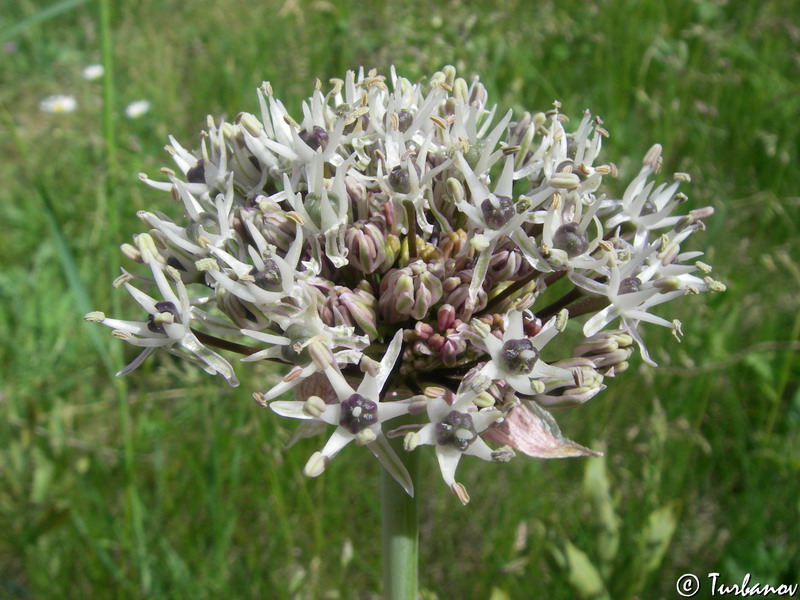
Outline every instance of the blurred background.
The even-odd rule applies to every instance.
[[[294,115],[314,84],[362,65],[388,74],[390,64],[413,81],[452,63],[465,78],[479,73],[500,109],[546,111],[557,98],[575,126],[585,107],[600,115],[611,134],[603,154],[621,170],[609,190],[619,196],[653,142],[665,145],[664,172],[688,171],[690,208],[715,207],[708,230],[692,239],[729,290],[672,303],[664,316],[682,319],[685,338],[679,345],[665,329],[645,328],[646,340],[661,368],[651,369],[635,356],[631,369],[585,407],[556,415],[566,436],[606,452],[605,458],[537,461],[520,458],[505,466],[465,460],[459,473],[473,500],[463,508],[442,483],[432,453],[424,454],[421,493],[421,584],[427,598],[675,598],[675,580],[686,571],[736,584],[748,573],[760,584],[800,583],[800,265],[800,5],[794,0],[614,0],[393,2],[344,0],[239,2],[232,0],[45,1],[4,0],[0,19],[0,322],[0,598],[210,598],[365,599],[379,597],[381,582],[377,461],[349,446],[321,479],[307,480],[299,471],[320,440],[306,440],[284,453],[293,425],[256,406],[250,396],[277,376],[267,366],[238,370],[244,382],[235,390],[164,355],[121,381],[112,375],[136,354],[81,317],[92,309],[125,318],[138,313],[125,294],[110,287],[123,260],[118,247],[142,228],[135,211],[159,209],[177,217],[168,196],[140,185],[136,174],[172,165],[163,147],[169,134],[195,149],[207,117],[257,111],[256,87],[266,79]],[[90,68],[104,63],[105,80]]]

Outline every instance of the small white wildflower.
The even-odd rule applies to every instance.
[[[85,67],[82,72],[82,76],[84,80],[89,81],[95,81],[101,78],[104,74],[104,69],[103,65],[99,64],[92,64]]]
[[[147,113],[150,109],[150,102],[146,100],[138,100],[129,104],[125,109],[125,113],[128,118],[133,119],[137,118]]]
[[[40,102],[39,107],[42,112],[54,114],[59,113],[67,113],[74,112],[77,107],[77,102],[74,96],[61,94],[47,96]]]

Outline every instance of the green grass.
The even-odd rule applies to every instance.
[[[661,369],[649,369],[636,359],[631,370],[585,407],[557,416],[568,437],[606,448],[605,475],[597,470],[600,459],[486,465],[464,461],[462,475],[473,501],[463,509],[442,484],[430,454],[421,463],[421,586],[443,598],[573,598],[595,576],[604,580],[611,598],[674,598],[674,582],[681,573],[718,571],[731,584],[748,572],[760,583],[800,583],[800,361],[796,361],[800,330],[800,175],[800,55],[797,44],[800,9],[793,0],[726,2],[712,0],[564,2],[428,3],[169,1],[109,2],[113,81],[105,96],[116,100],[104,117],[102,83],[82,81],[81,67],[102,60],[99,3],[16,1],[2,11],[0,36],[17,44],[0,62],[0,223],[0,382],[0,598],[371,598],[380,592],[378,473],[374,459],[349,447],[320,480],[305,480],[299,471],[319,440],[308,440],[283,453],[291,429],[249,399],[274,374],[255,368],[234,391],[167,358],[151,362],[121,383],[109,375],[133,355],[81,319],[87,304],[121,315],[132,306],[109,286],[122,260],[116,248],[141,228],[134,212],[147,206],[175,210],[161,195],[138,184],[137,172],[155,174],[169,160],[162,148],[169,133],[192,147],[207,115],[256,110],[255,88],[266,78],[294,110],[317,76],[324,81],[362,64],[422,77],[451,62],[466,74],[479,73],[500,106],[542,111],[557,97],[573,119],[587,106],[604,118],[611,135],[604,151],[628,179],[651,142],[665,145],[665,170],[690,172],[692,207],[713,205],[717,212],[699,243],[729,290],[723,295],[689,298],[669,315],[683,319],[686,337],[680,346],[665,331],[645,330]],[[70,115],[45,115],[37,110],[40,98],[57,92],[75,93],[81,107]],[[151,113],[135,121],[122,117],[125,104],[141,97],[152,101]],[[354,560],[342,564],[344,541],[353,541]]]

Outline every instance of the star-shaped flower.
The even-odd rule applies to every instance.
[[[142,261],[150,267],[156,285],[163,299],[159,301],[131,285],[132,275],[125,273],[117,280],[148,313],[148,318],[144,322],[110,319],[102,313],[90,313],[85,317],[87,321],[99,322],[114,329],[113,335],[133,345],[144,348],[137,358],[116,374],[125,375],[136,369],[151,354],[158,348],[162,348],[201,367],[210,374],[221,374],[233,387],[239,383],[229,362],[202,344],[191,330],[190,323],[193,317],[192,308],[185,286],[175,268],[163,266],[156,258],[157,253],[153,238],[148,234],[141,234],[135,239]],[[177,290],[176,294],[164,273],[165,269],[169,273]]]
[[[361,445],[366,445],[409,495],[414,495],[413,484],[407,471],[400,460],[391,448],[381,428],[382,423],[408,413],[411,402],[407,400],[384,402],[380,401],[380,393],[400,353],[403,333],[400,329],[393,339],[377,369],[367,373],[356,391],[332,364],[324,371],[338,398],[339,403],[327,404],[320,398],[313,396],[304,402],[294,401],[277,401],[270,404],[270,408],[279,415],[292,418],[318,420],[337,427],[321,451],[313,453],[303,471],[308,477],[316,477],[323,473],[332,459],[348,444],[354,440]]]
[[[492,359],[481,369],[480,375],[491,380],[503,380],[517,392],[524,395],[534,395],[542,393],[547,386],[551,388],[571,383],[573,379],[571,371],[549,365],[540,359],[540,352],[563,328],[558,316],[552,318],[544,325],[539,333],[530,338],[524,335],[522,312],[513,309],[507,314],[505,331],[502,340],[498,340],[492,333],[488,332],[483,337],[483,342]]]
[[[481,434],[502,417],[502,412],[493,408],[477,411],[473,401],[478,394],[474,387],[464,384],[450,405],[444,395],[428,399],[427,411],[430,422],[417,432],[409,433],[405,439],[405,448],[410,451],[422,444],[434,446],[443,479],[454,494],[466,505],[469,501],[469,497],[463,485],[455,481],[455,473],[459,462],[463,454],[474,456],[486,461],[500,462],[509,460],[514,454],[506,451],[494,451],[480,438]]]

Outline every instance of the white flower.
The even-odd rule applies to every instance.
[[[455,473],[462,455],[467,454],[488,461],[508,460],[508,453],[496,453],[478,436],[503,416],[501,412],[494,408],[481,411],[470,411],[474,406],[473,401],[477,394],[469,385],[463,385],[451,406],[444,397],[433,397],[428,400],[427,411],[430,422],[419,430],[406,436],[405,445],[407,450],[412,450],[419,445],[433,445],[444,481],[455,495],[465,504],[469,502],[469,497],[463,485],[455,482]]]
[[[238,381],[230,365],[225,359],[203,345],[192,332],[190,324],[193,317],[190,300],[187,291],[176,270],[171,267],[165,267],[158,261],[155,243],[149,234],[142,234],[136,237],[136,243],[143,262],[150,267],[154,281],[163,299],[159,301],[129,284],[132,275],[125,273],[119,280],[138,304],[148,312],[148,319],[143,322],[108,319],[101,313],[89,313],[85,320],[97,322],[112,328],[114,336],[144,349],[137,358],[116,375],[125,375],[136,369],[151,354],[160,347],[197,365],[210,374],[221,374],[231,386],[238,386]],[[173,289],[164,273],[165,269],[174,281],[177,293]]]
[[[401,349],[403,331],[398,330],[374,374],[366,374],[357,390],[353,389],[337,369],[329,365],[325,373],[338,398],[339,403],[325,404],[321,398],[311,397],[306,402],[294,401],[276,401],[269,405],[272,410],[282,416],[301,419],[316,419],[337,427],[322,450],[313,454],[305,466],[304,473],[310,477],[320,476],[332,459],[347,445],[354,440],[361,445],[366,445],[405,490],[413,497],[413,483],[405,468],[389,445],[381,429],[382,423],[408,413],[410,401],[381,402],[380,393],[393,368]]]
[[[275,321],[279,323],[285,335],[281,335],[248,329],[240,330],[243,334],[271,345],[270,347],[243,358],[242,362],[251,362],[264,359],[275,359],[292,362],[296,366],[281,381],[262,396],[262,401],[269,401],[292,389],[316,373],[329,369],[332,363],[343,366],[350,363],[356,363],[361,359],[363,349],[369,345],[368,337],[356,335],[353,327],[342,326],[330,327],[323,323],[312,300],[304,309],[289,317],[275,317]]]
[[[607,307],[593,315],[584,325],[583,332],[587,338],[595,335],[619,317],[622,322],[622,329],[634,339],[639,347],[644,361],[653,366],[657,365],[651,358],[637,330],[639,321],[643,321],[675,329],[674,323],[648,312],[651,308],[685,294],[686,289],[661,290],[653,285],[652,279],[660,267],[660,262],[646,266],[642,265],[655,250],[655,244],[641,249],[639,255],[620,266],[614,258],[609,267],[604,267],[601,271],[607,278],[607,282],[600,282],[575,272],[569,275],[571,281],[589,293],[606,298],[609,303]]]
[[[103,65],[99,64],[93,64],[85,67],[82,72],[82,77],[87,81],[94,81],[100,79],[104,73],[104,69]]]
[[[146,100],[138,100],[129,104],[125,109],[125,113],[128,118],[134,119],[139,117],[147,113],[150,109],[150,102]]]
[[[56,95],[52,95],[45,98],[40,102],[39,107],[42,112],[54,114],[61,113],[67,113],[74,112],[77,107],[77,102],[74,96],[61,94]]]
[[[559,317],[553,317],[544,325],[539,333],[531,338],[526,337],[523,330],[522,311],[510,310],[506,318],[506,326],[502,341],[498,339],[490,332],[482,339],[492,359],[480,370],[480,375],[493,380],[502,379],[518,393],[529,396],[542,393],[547,387],[554,388],[572,383],[573,379],[571,371],[546,364],[539,356],[541,349],[559,333],[558,321]]]

